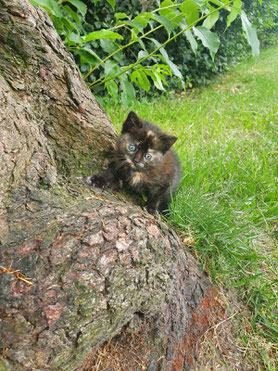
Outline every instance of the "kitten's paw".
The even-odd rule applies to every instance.
[[[147,206],[146,208],[149,214],[153,215],[154,217],[157,213],[157,209],[153,207]]]
[[[103,176],[99,174],[95,174],[91,176],[90,181],[91,186],[103,189],[107,188],[107,183]]]

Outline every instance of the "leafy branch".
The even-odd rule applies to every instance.
[[[143,12],[133,18],[125,13],[115,13],[116,24],[111,24],[109,28],[104,28],[90,32],[85,31],[84,27],[87,8],[81,0],[29,0],[32,4],[40,6],[47,10],[58,32],[62,37],[67,48],[80,57],[81,70],[86,80],[92,80],[87,84],[93,89],[102,85],[115,100],[117,100],[121,89],[121,98],[125,105],[130,104],[135,97],[134,83],[146,92],[151,88],[150,79],[158,90],[163,90],[167,84],[165,76],[174,74],[183,83],[184,77],[177,66],[173,63],[165,50],[165,46],[183,34],[189,43],[194,53],[196,53],[199,41],[210,51],[212,62],[220,44],[220,40],[217,34],[211,30],[219,19],[220,10],[224,9],[228,12],[227,19],[227,29],[237,17],[241,17],[242,27],[251,46],[253,55],[259,55],[259,44],[254,26],[252,26],[242,8],[242,0],[184,0],[181,4],[174,0],[165,0],[160,3],[158,8],[150,12]],[[137,59],[128,65],[123,64],[125,57],[124,51],[129,50],[136,43],[140,49]],[[160,42],[150,34],[156,35],[163,28],[169,36],[166,41]],[[116,0],[106,0],[114,9]],[[127,40],[126,29],[130,33],[129,40]],[[99,56],[104,52],[109,54],[103,57]],[[126,73],[133,69],[131,76]],[[148,46],[144,45],[147,40]],[[146,61],[150,62],[146,66]],[[102,49],[102,53],[98,52]]]
[[[140,64],[154,55],[161,49],[165,47],[168,43],[174,40],[181,35],[186,31],[191,29],[199,22],[216,13],[221,9],[228,6],[226,4],[217,8],[216,8],[209,13],[199,18],[190,25],[186,27],[176,34],[168,38],[164,43],[159,45],[156,49],[141,59],[130,65],[117,74],[108,78],[100,78],[94,82],[88,85],[93,88],[101,84],[103,84],[111,80],[116,78],[134,68],[139,64]],[[100,65],[117,53],[128,47],[138,41],[133,41],[123,46],[108,56],[98,64],[84,76],[84,80],[96,69],[100,67]],[[149,31],[140,37],[140,39],[144,39],[151,33],[163,27],[163,25],[160,25],[155,28]],[[230,4],[233,2],[230,0],[229,3]],[[164,7],[159,9],[165,9]],[[177,18],[178,16],[173,17]]]

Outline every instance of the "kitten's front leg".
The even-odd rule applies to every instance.
[[[158,208],[158,202],[154,204],[155,203],[150,204],[148,201],[146,204],[146,208],[149,214],[154,215],[156,215]]]
[[[160,201],[160,192],[154,192],[148,191],[147,194],[146,208],[148,212],[152,215],[154,215],[157,213]]]
[[[97,174],[93,174],[90,179],[90,184],[95,187],[103,189],[109,188],[114,190],[118,190],[121,188],[120,181],[120,180],[116,178],[111,168],[108,168],[108,169],[101,173]]]
[[[146,206],[147,210],[150,214],[155,215],[158,211],[164,214],[168,208],[169,206],[170,199],[168,200],[166,196],[168,191],[168,186],[167,186],[157,189],[148,190],[147,195],[147,199]]]

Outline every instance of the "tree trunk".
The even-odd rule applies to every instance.
[[[126,358],[120,369],[135,370],[145,366],[152,370],[179,370],[192,364],[197,339],[209,326],[211,308],[217,305],[210,285],[189,254],[185,252],[174,232],[164,222],[154,218],[118,195],[89,189],[83,179],[104,164],[108,153],[117,137],[115,129],[86,86],[71,56],[67,53],[48,16],[43,10],[34,7],[25,0],[0,0],[0,157],[0,274],[0,347],[2,351],[0,370],[94,370],[99,359],[98,349],[108,349],[106,363],[112,365],[121,356],[114,351],[111,361],[111,345],[119,349],[122,343],[127,352],[136,354],[135,358]]]

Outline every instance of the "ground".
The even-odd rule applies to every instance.
[[[219,290],[217,297],[218,306],[216,311],[211,314],[211,322],[214,323],[199,339],[197,344],[198,350],[198,355],[195,360],[191,371],[222,371],[226,370],[241,371],[258,371],[269,369],[261,364],[258,352],[248,341],[248,334],[251,330],[251,326],[245,325],[245,335],[247,342],[246,346],[243,345],[241,339],[243,330],[241,320],[244,311],[244,317],[248,316],[248,311],[238,300],[236,296],[236,291],[225,291]],[[151,356],[151,350],[145,340],[143,333],[133,333],[130,328],[124,328],[121,334],[106,342],[92,353],[88,363],[90,363],[90,367],[84,367],[81,371],[158,371],[159,368],[149,363]],[[249,362],[252,355],[252,363]]]

